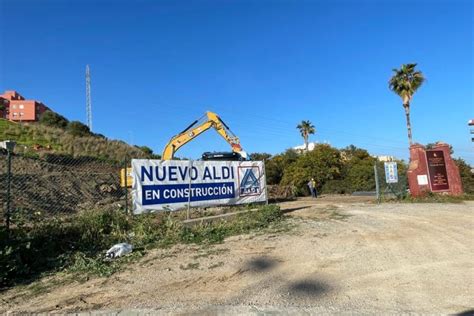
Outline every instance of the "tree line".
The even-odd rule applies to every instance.
[[[297,151],[289,149],[282,153],[274,155],[263,153],[257,153],[251,154],[251,160],[265,160],[267,183],[271,185],[278,185],[293,186],[297,195],[308,195],[309,191],[306,184],[310,179],[314,178],[316,182],[316,187],[319,192],[326,193],[340,193],[338,194],[352,193],[356,191],[375,191],[374,165],[383,168],[383,163],[377,161],[377,159],[369,154],[367,150],[351,145],[342,149],[338,149],[326,144],[317,144],[312,151]],[[397,160],[400,179],[401,182],[406,181],[405,177],[407,166],[404,161]]]
[[[375,157],[370,155],[367,150],[351,145],[341,149],[335,148],[327,144],[317,144],[312,151],[296,151],[290,148],[284,152],[274,155],[266,153],[254,153],[250,155],[251,160],[264,160],[265,164],[267,184],[274,185],[293,186],[297,195],[310,195],[306,184],[311,178],[315,179],[318,192],[326,193],[349,194],[358,191],[375,191],[375,184],[374,165],[376,166],[381,187],[388,188],[385,183],[384,164]],[[459,169],[465,193],[470,194],[474,193],[474,176],[471,172],[472,167],[461,158],[453,159]],[[404,194],[407,188],[407,176],[408,164],[402,160],[395,160],[397,163],[399,183],[392,185],[392,189]]]

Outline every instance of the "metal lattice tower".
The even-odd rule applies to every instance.
[[[86,115],[87,125],[89,128],[91,132],[92,130],[92,114],[91,95],[91,88],[90,84],[91,82],[89,65],[86,65]]]

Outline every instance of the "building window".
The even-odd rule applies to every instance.
[[[13,116],[17,116],[19,114],[15,112],[14,111]]]
[[[19,107],[19,109],[24,109],[24,105],[22,104],[20,104]]]
[[[20,116],[24,116],[24,113],[22,112],[20,112]]]
[[[18,108],[17,107],[16,104],[12,105],[13,110],[14,109]]]

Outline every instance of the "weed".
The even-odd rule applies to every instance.
[[[212,269],[220,267],[224,265],[224,262],[218,262],[218,263],[210,265],[208,268],[208,269]]]
[[[282,233],[287,233],[293,230],[298,225],[293,221],[289,220],[286,220],[282,221],[278,221],[270,223],[267,227],[260,231],[261,234]]]
[[[230,251],[229,249],[225,248],[221,249],[211,249],[203,253],[193,256],[194,259],[205,258],[207,258],[214,255],[219,255]]]
[[[198,263],[200,262],[195,262],[197,263],[188,263],[187,266],[180,265],[180,269],[185,270],[191,270],[198,269],[200,264]]]
[[[105,261],[102,256],[99,255],[94,257],[90,257],[85,254],[81,252],[76,252],[72,257],[72,263],[68,269],[69,272],[76,273],[81,273],[94,274],[100,276],[110,276],[119,269],[118,261]]]
[[[329,215],[330,220],[331,219],[338,220],[344,220],[350,217],[351,215],[341,213],[335,210]]]
[[[156,260],[159,260],[167,258],[176,257],[176,255],[174,254],[163,254],[156,256],[152,256],[146,259],[141,261],[140,264],[141,266],[145,266],[147,264]]]
[[[421,197],[417,197],[409,196],[402,200],[402,202],[409,203],[462,203],[465,201],[470,201],[474,200],[474,194],[464,194],[460,196],[454,196],[429,192],[425,195]]]
[[[190,228],[182,226],[181,222],[173,217],[171,213],[149,214],[138,216],[128,216],[119,210],[93,210],[80,213],[66,219],[52,219],[35,221],[33,225],[16,226],[11,232],[10,238],[7,238],[5,229],[0,228],[0,283],[3,287],[24,282],[29,282],[45,273],[65,270],[66,272],[84,276],[92,275],[109,276],[119,270],[125,263],[133,261],[144,255],[146,249],[157,247],[163,248],[180,243],[209,244],[220,243],[228,236],[246,233],[253,230],[262,231],[270,227],[277,227],[282,218],[282,214],[278,206],[273,205],[262,207],[257,211],[240,214],[228,222],[210,223]],[[115,243],[128,242],[134,246],[134,251],[130,255],[110,261],[103,260],[104,252]],[[204,257],[220,254],[229,250],[223,249],[214,249],[200,255]]]

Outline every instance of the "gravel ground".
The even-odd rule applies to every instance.
[[[447,314],[466,312],[474,309],[474,202],[455,204],[403,204],[391,203],[375,205],[361,198],[324,197],[318,200],[304,199],[280,204],[289,218],[287,222],[291,229],[231,237],[221,244],[213,246],[177,246],[170,249],[154,250],[124,271],[107,278],[98,278],[83,282],[76,281],[60,282],[60,275],[29,286],[13,289],[0,294],[0,312],[81,312],[89,311],[117,313],[228,314],[255,314],[274,313],[297,314],[358,313],[367,314],[398,313]],[[44,289],[32,294],[32,287],[40,288]]]

